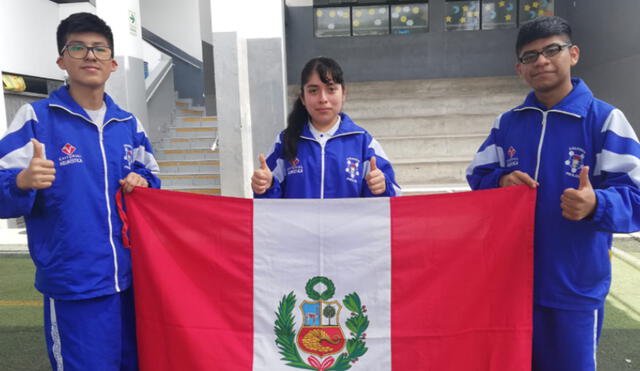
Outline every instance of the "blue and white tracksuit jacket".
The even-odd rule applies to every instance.
[[[111,294],[127,289],[132,283],[130,253],[122,244],[122,224],[116,208],[115,195],[120,186],[119,181],[134,171],[146,179],[151,187],[159,187],[160,181],[156,175],[159,169],[142,126],[133,115],[120,109],[105,93],[106,112],[103,127],[94,124],[88,115],[70,96],[67,87],[61,87],[47,98],[24,106],[18,112],[5,135],[0,141],[0,217],[5,218],[24,216],[26,221],[29,249],[36,268],[35,286],[40,292],[55,299],[76,300]],[[28,167],[33,154],[32,137],[43,144],[46,158],[54,162],[56,173],[52,188],[23,191],[16,186],[16,177],[21,170]]]
[[[323,145],[315,139],[309,128],[309,124],[305,125],[298,141],[298,153],[295,161],[290,161],[284,158],[283,149],[284,132],[280,133],[266,159],[267,164],[273,173],[273,185],[263,195],[253,195],[257,198],[345,198],[372,197],[365,178],[370,171],[370,158],[376,156],[376,167],[385,174],[386,191],[379,196],[387,197],[399,195],[400,189],[396,183],[393,169],[381,146],[367,131],[357,125],[345,114],[341,112],[339,127],[330,139]]]
[[[474,190],[498,187],[500,177],[516,170],[524,171],[540,183],[537,193],[534,244],[534,304],[568,310],[593,310],[602,306],[610,286],[611,268],[609,253],[613,232],[630,232],[640,230],[640,145],[632,128],[621,111],[610,105],[593,97],[592,93],[582,80],[573,79],[573,91],[554,107],[547,109],[538,102],[533,92],[529,94],[523,104],[503,114],[496,120],[489,136],[479,149],[467,171],[468,182]],[[577,222],[563,218],[559,199],[566,188],[578,188],[580,171],[583,166],[589,166],[589,177],[597,198],[597,206],[592,216]]]

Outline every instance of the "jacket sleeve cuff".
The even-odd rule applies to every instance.
[[[596,197],[596,207],[590,221],[597,222],[601,221],[604,214],[606,210],[607,204],[606,206],[607,202],[606,196],[605,198],[602,190],[595,189],[597,190],[594,190]]]

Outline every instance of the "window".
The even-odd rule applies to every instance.
[[[353,17],[352,26],[353,36],[376,35],[382,35],[389,34],[389,23],[388,6],[360,6],[356,7],[352,7]]]
[[[520,0],[520,24],[538,17],[539,16],[554,15],[554,0]]]
[[[455,31],[480,30],[480,13],[479,0],[469,1],[447,1],[445,11],[445,31]]]
[[[482,0],[482,8],[481,21],[483,30],[515,28],[517,27],[517,0]]]
[[[393,34],[406,34],[418,32],[424,32],[428,31],[428,3],[412,3],[414,4],[391,5],[391,30]]]
[[[385,35],[402,35],[429,31],[429,0],[314,0],[315,37],[331,37]],[[544,15],[554,15],[554,0],[445,0],[445,31],[464,31],[512,29],[525,22]]]
[[[350,7],[327,7],[323,8],[315,8],[315,37],[327,37],[350,36],[351,32],[350,23],[351,11]]]
[[[322,37],[386,35],[390,33],[400,35],[428,31],[428,2],[423,0],[372,0],[314,0],[314,15],[315,37]]]

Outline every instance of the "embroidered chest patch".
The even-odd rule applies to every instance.
[[[348,175],[346,179],[352,182],[357,183],[357,178],[360,174],[359,172],[359,168],[360,160],[356,158],[350,157],[349,156],[346,160],[347,165],[345,169],[345,171]]]
[[[577,147],[570,147],[568,153],[568,158],[564,162],[565,166],[567,166],[565,173],[566,175],[578,178],[581,170],[584,165],[584,160],[586,152],[584,149]]]

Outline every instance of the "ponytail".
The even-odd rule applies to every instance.
[[[287,120],[287,126],[284,132],[283,145],[285,159],[290,160],[295,160],[297,155],[298,141],[304,127],[309,119],[308,113],[299,96],[295,102],[292,110],[289,114]]]

